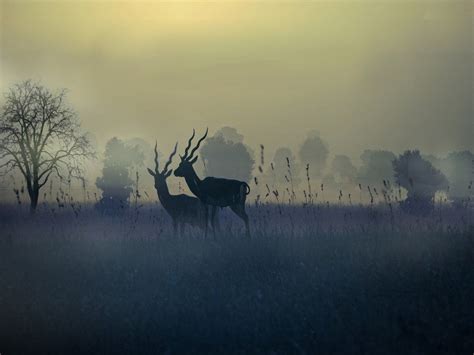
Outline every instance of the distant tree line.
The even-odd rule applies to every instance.
[[[452,152],[445,157],[425,156],[416,150],[408,150],[399,155],[385,150],[365,150],[360,157],[360,164],[354,164],[349,156],[340,154],[331,157],[329,147],[317,131],[309,131],[295,154],[288,146],[277,147],[271,159],[266,159],[263,145],[257,153],[245,143],[243,135],[233,127],[222,127],[204,141],[199,152],[202,175],[241,180],[250,183],[255,193],[264,196],[275,195],[277,189],[283,187],[283,193],[290,202],[296,200],[296,189],[301,198],[302,189],[307,200],[318,198],[322,201],[328,199],[327,193],[337,191],[341,200],[342,192],[358,190],[370,192],[404,190],[407,198],[400,204],[408,211],[429,209],[437,192],[443,191],[449,200],[459,203],[470,197],[474,166],[474,155],[471,151]],[[68,179],[75,178],[83,179],[82,162],[95,156],[89,135],[81,129],[77,115],[67,102],[65,89],[54,93],[36,82],[26,81],[11,88],[6,94],[0,117],[0,171],[4,174],[19,171],[26,185],[32,213],[36,209],[41,190],[53,175]],[[105,148],[102,171],[95,183],[102,193],[96,207],[103,211],[128,207],[131,194],[137,199],[141,196],[138,187],[140,176],[147,176],[145,167],[152,164],[152,146],[141,138],[125,140],[114,137],[108,141]],[[317,180],[318,185],[311,186]]]

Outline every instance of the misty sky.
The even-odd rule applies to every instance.
[[[419,148],[425,153],[441,154],[453,150],[473,149],[472,64],[472,2],[442,1],[400,1],[254,2],[128,2],[92,1],[48,2],[0,1],[1,91],[20,80],[28,78],[39,79],[48,87],[68,87],[70,101],[78,112],[86,129],[93,132],[101,146],[112,136],[127,138],[139,136],[149,141],[158,138],[163,149],[169,149],[176,140],[185,141],[193,126],[203,131],[207,125],[212,132],[225,125],[236,127],[245,137],[245,142],[254,148],[261,142],[273,150],[278,146],[288,146],[296,150],[309,130],[318,130],[328,143],[332,154],[344,153],[356,159],[365,148],[384,148],[397,153],[406,148]]]

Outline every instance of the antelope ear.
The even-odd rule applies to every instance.
[[[197,156],[188,162],[191,164],[193,164],[197,161],[198,157],[199,156]]]
[[[147,169],[150,175],[155,176],[157,175],[150,169],[148,167]]]
[[[165,178],[167,178],[172,174],[173,170],[172,168],[171,170],[170,170],[166,173]]]

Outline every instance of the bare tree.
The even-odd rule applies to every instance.
[[[46,184],[50,176],[54,173],[61,177],[65,174],[72,177],[79,177],[81,173],[81,165],[84,159],[93,157],[94,153],[87,134],[81,130],[79,120],[73,109],[66,104],[66,90],[62,89],[58,92],[54,93],[38,83],[27,80],[12,87],[6,94],[0,118],[0,167],[4,174],[18,168],[25,180],[30,200],[30,211],[33,213],[37,207],[40,189]]]

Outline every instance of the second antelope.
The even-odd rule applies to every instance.
[[[241,181],[223,178],[207,177],[201,180],[194,170],[193,165],[197,160],[198,156],[194,157],[194,153],[198,150],[201,143],[207,136],[208,130],[189,154],[188,153],[193,139],[195,135],[195,129],[189,141],[183,156],[180,156],[181,161],[178,167],[174,172],[175,176],[184,177],[188,186],[193,193],[204,203],[211,206],[212,210],[211,222],[215,232],[215,215],[217,207],[230,207],[232,211],[244,221],[246,229],[246,235],[250,238],[249,219],[245,209],[246,196],[250,193],[250,188],[248,184]]]
[[[154,158],[155,166],[154,171],[148,168],[148,172],[154,177],[154,185],[158,195],[158,197],[163,207],[172,218],[175,235],[179,230],[179,234],[183,234],[185,223],[207,231],[207,208],[199,199],[184,194],[174,195],[170,194],[166,180],[171,175],[172,171],[168,169],[177,150],[177,142],[173,150],[161,173],[159,170],[157,144],[155,144],[154,153]]]

